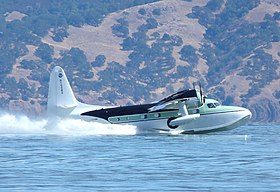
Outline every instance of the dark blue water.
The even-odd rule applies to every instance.
[[[30,129],[22,124],[24,120],[15,119],[16,124],[2,124],[0,129],[0,191],[280,191],[280,127],[271,125],[267,126],[244,126],[234,130],[218,134],[198,135],[139,134],[135,134],[129,127],[125,127],[118,134],[117,130],[121,127],[106,128],[107,133],[90,132],[85,125],[71,128],[65,127],[58,132],[46,132],[42,130],[43,121],[32,122],[25,119]],[[76,134],[80,132],[84,134]]]

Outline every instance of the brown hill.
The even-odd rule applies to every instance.
[[[134,7],[108,15],[98,27],[86,25],[79,27],[69,26],[68,33],[70,35],[61,42],[57,42],[52,39],[52,30],[41,41],[54,47],[54,58],[58,59],[62,57],[60,52],[69,50],[73,47],[77,47],[84,52],[89,62],[93,62],[98,55],[103,55],[107,58],[104,66],[92,67],[91,70],[94,74],[91,80],[93,84],[100,79],[100,71],[104,71],[112,61],[117,62],[124,66],[130,60],[129,55],[133,52],[130,50],[123,50],[121,45],[124,39],[115,35],[112,30],[112,26],[118,24],[118,19],[124,19],[128,22],[129,30],[129,36],[136,32],[141,25],[147,24],[147,18],[154,18],[158,23],[157,27],[147,30],[147,36],[151,39],[147,40],[147,45],[150,46],[156,41],[151,37],[156,31],[161,37],[165,34],[174,35],[181,37],[184,43],[173,48],[172,55],[176,61],[176,66],[165,73],[168,77],[178,72],[178,66],[191,66],[192,64],[188,61],[180,59],[180,51],[186,45],[190,45],[195,48],[198,56],[198,62],[193,68],[191,74],[181,78],[171,77],[166,85],[157,87],[149,93],[151,95],[148,100],[143,97],[136,103],[156,100],[171,93],[170,85],[176,91],[183,88],[190,87],[193,82],[203,81],[206,92],[211,95],[218,94],[217,98],[223,102],[226,98],[233,98],[231,104],[243,106],[247,106],[253,113],[253,120],[255,121],[280,123],[280,100],[279,96],[280,84],[280,66],[274,69],[277,74],[277,78],[260,88],[260,92],[245,100],[241,98],[245,95],[249,95],[256,80],[240,74],[243,71],[248,68],[248,62],[255,53],[240,59],[241,63],[236,70],[226,70],[225,74],[221,75],[221,80],[217,83],[206,78],[209,70],[212,66],[202,55],[200,50],[205,42],[205,35],[207,28],[200,23],[199,19],[187,17],[186,15],[192,13],[194,6],[205,6],[208,1],[203,0],[189,1],[168,0]],[[258,6],[247,13],[244,17],[249,23],[262,22],[266,14],[274,15],[272,14],[280,11],[280,6],[278,1],[270,1],[266,0],[261,2]],[[11,100],[9,106],[10,110],[22,110],[23,107],[26,111],[39,114],[45,112],[45,105],[38,104],[42,101],[46,101],[46,98],[41,95],[36,96],[27,101]],[[22,57],[18,58],[16,63],[10,76],[15,77],[17,81],[20,78],[25,78],[30,86],[41,87],[40,83],[29,79],[30,70],[22,69],[18,67],[23,59],[28,60],[41,60],[34,55],[34,51],[37,47],[27,45],[29,52]],[[97,104],[104,104],[108,101],[98,99],[102,93],[113,90],[107,87],[100,91],[92,89],[88,89],[88,94],[80,93],[77,88],[79,85],[75,84],[74,89],[77,97],[88,103]],[[272,56],[273,60],[280,61],[280,42],[273,42],[270,47],[261,48],[268,54]],[[122,105],[135,102],[133,96],[116,99],[115,104]],[[218,14],[223,11],[224,5],[214,13]],[[146,11],[145,16],[139,13],[140,8]],[[261,81],[263,77],[261,72],[256,78]],[[154,9],[160,10],[160,14],[153,14]],[[146,82],[139,79],[140,84],[146,85]],[[142,63],[140,67],[144,68],[146,63]],[[224,93],[220,98],[221,89]],[[1,97],[5,97],[3,92]],[[252,68],[255,65],[253,61]],[[280,23],[278,20],[278,27]],[[50,71],[50,64],[48,68]]]

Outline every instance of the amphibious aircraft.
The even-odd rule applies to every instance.
[[[95,122],[117,124],[127,124],[136,126],[139,130],[158,131],[170,132],[174,130],[184,134],[206,133],[211,132],[229,130],[245,124],[252,116],[250,111],[245,108],[234,106],[226,106],[222,105],[216,100],[206,98],[202,93],[202,89],[192,89],[179,91],[159,101],[148,104],[125,106],[104,106],[84,104],[78,101],[75,97],[64,71],[61,67],[57,66],[52,70],[50,77],[48,98],[47,111],[49,117],[70,118],[76,118],[91,122]]]

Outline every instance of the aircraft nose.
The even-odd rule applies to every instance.
[[[243,109],[244,117],[249,118],[247,119],[251,119],[252,115],[252,113],[250,112],[251,111],[245,108],[241,108]]]

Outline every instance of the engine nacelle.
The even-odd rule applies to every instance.
[[[172,127],[177,126],[189,123],[194,120],[198,119],[200,116],[200,114],[190,114],[192,115],[188,115],[176,118],[176,119],[170,121],[169,125],[174,126]]]

